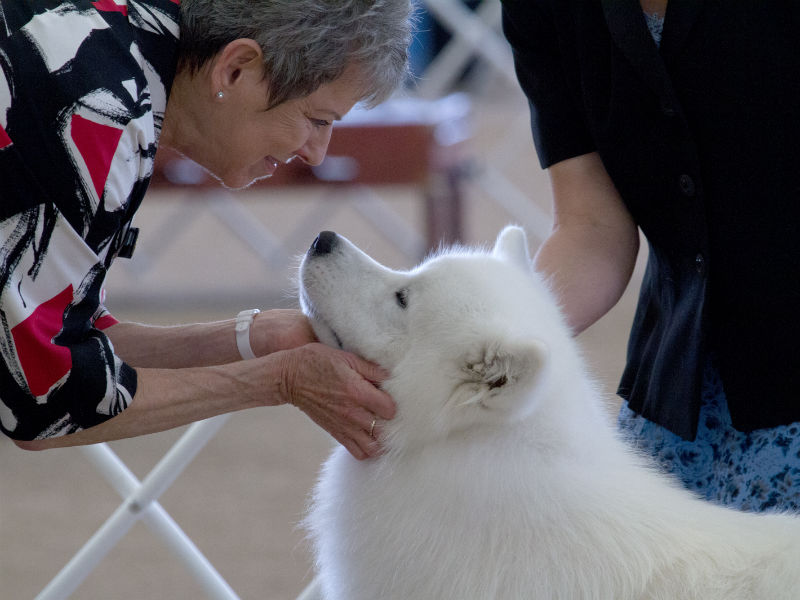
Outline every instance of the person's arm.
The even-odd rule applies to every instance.
[[[569,25],[571,17],[564,4],[534,0],[503,3],[503,30],[512,48],[519,82],[529,101],[532,132],[540,165],[549,171],[554,197],[554,222],[552,231],[535,257],[535,267],[549,278],[560,300],[569,324],[577,335],[604,314],[618,301],[630,278],[635,263],[639,243],[638,230],[599,158],[593,136],[586,124],[577,55],[571,44],[574,34]]]
[[[89,444],[157,432],[221,414],[256,407],[293,403],[328,432],[357,458],[365,458],[378,451],[369,433],[373,418],[388,419],[394,416],[394,405],[390,397],[374,385],[387,376],[378,367],[353,355],[310,341],[314,339],[306,319],[296,311],[268,311],[256,317],[251,334],[251,344],[256,354],[267,354],[253,360],[241,361],[236,347],[233,320],[214,323],[172,327],[153,327],[122,322],[106,330],[120,357],[136,367],[138,382],[137,391],[130,406],[120,414],[101,424],[70,435],[33,441],[16,441],[20,448],[34,450]],[[152,364],[166,365],[171,368],[152,368]]]
[[[234,333],[235,318],[216,322],[169,326],[155,326],[123,321],[104,330],[114,346],[115,353],[132,367],[180,368],[219,365],[241,360]],[[298,347],[316,340],[308,320],[299,310],[266,310],[254,316],[250,331],[250,344],[256,356],[263,356],[278,351]]]
[[[591,325],[615,305],[626,288],[634,268],[639,247],[638,229],[606,171],[598,154],[593,152],[558,162],[548,168],[554,199],[554,219],[552,231],[535,256],[534,267],[549,279],[566,315],[568,323],[576,335]]]

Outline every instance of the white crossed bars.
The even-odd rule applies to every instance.
[[[239,600],[237,595],[158,502],[158,498],[166,491],[206,444],[213,438],[229,416],[223,415],[193,424],[156,465],[141,483],[110,448],[104,443],[80,448],[97,469],[124,499],[121,505],[36,598],[36,600],[61,600],[70,596],[108,553],[128,532],[137,521],[141,520],[174,552],[199,582],[210,598],[217,600]]]

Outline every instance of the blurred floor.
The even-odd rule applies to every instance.
[[[308,552],[297,526],[318,468],[331,448],[329,438],[292,406],[236,413],[162,498],[163,505],[243,599],[279,600],[295,598],[312,576]],[[5,439],[0,443],[0,599],[32,599],[117,507],[118,497],[76,449],[32,453],[21,452]],[[291,263],[276,272],[266,269],[239,239],[208,214],[200,214],[191,229],[182,233],[153,265],[137,268],[115,264],[108,282],[109,306],[119,319],[156,323],[176,323],[230,318],[243,308],[293,306]],[[87,600],[199,599],[206,597],[183,568],[143,525],[136,525],[72,597]],[[543,211],[549,211],[550,199],[546,175],[538,168],[527,128],[526,107],[517,94],[476,108],[476,131],[470,151],[478,169],[490,148],[506,142],[505,172]],[[613,392],[624,362],[625,342],[641,274],[641,264],[621,303],[581,337],[589,361],[613,404]],[[265,198],[261,193],[244,193],[236,196],[256,218],[280,231],[290,228],[297,215],[314,212],[320,189],[296,189]],[[342,199],[340,208],[321,225],[344,234],[382,262],[397,268],[410,267],[417,259],[397,252]],[[474,185],[468,188],[465,209],[465,241],[469,243],[491,243],[503,224],[520,220],[497,206],[493,199]],[[143,477],[180,434],[179,430],[111,444],[138,477]],[[133,266],[157,240],[150,238],[180,204],[168,194],[150,194],[136,220],[143,232]],[[423,228],[418,189],[393,188],[380,190],[381,195],[411,228]],[[309,231],[300,246],[288,249],[289,254],[300,254],[318,231]],[[550,223],[519,223],[536,232]],[[522,131],[508,132],[512,123],[523,123]]]

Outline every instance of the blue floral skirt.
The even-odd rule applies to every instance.
[[[633,412],[623,403],[618,420],[620,431],[632,444],[653,457],[659,466],[676,477],[688,489],[710,501],[746,511],[800,511],[800,422],[789,425],[743,433],[732,427],[726,399],[718,372],[709,364],[704,373],[701,410],[696,441],[687,441]]]

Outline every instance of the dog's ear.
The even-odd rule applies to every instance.
[[[493,250],[493,254],[498,257],[518,265],[527,270],[531,269],[531,262],[528,250],[528,245],[526,235],[523,229],[517,226],[507,226],[502,230],[497,239]]]
[[[477,395],[467,401],[479,402],[486,393],[512,386],[518,382],[538,373],[547,359],[548,351],[544,343],[536,340],[519,342],[504,342],[483,344],[464,356],[462,370],[466,375],[466,381]]]

